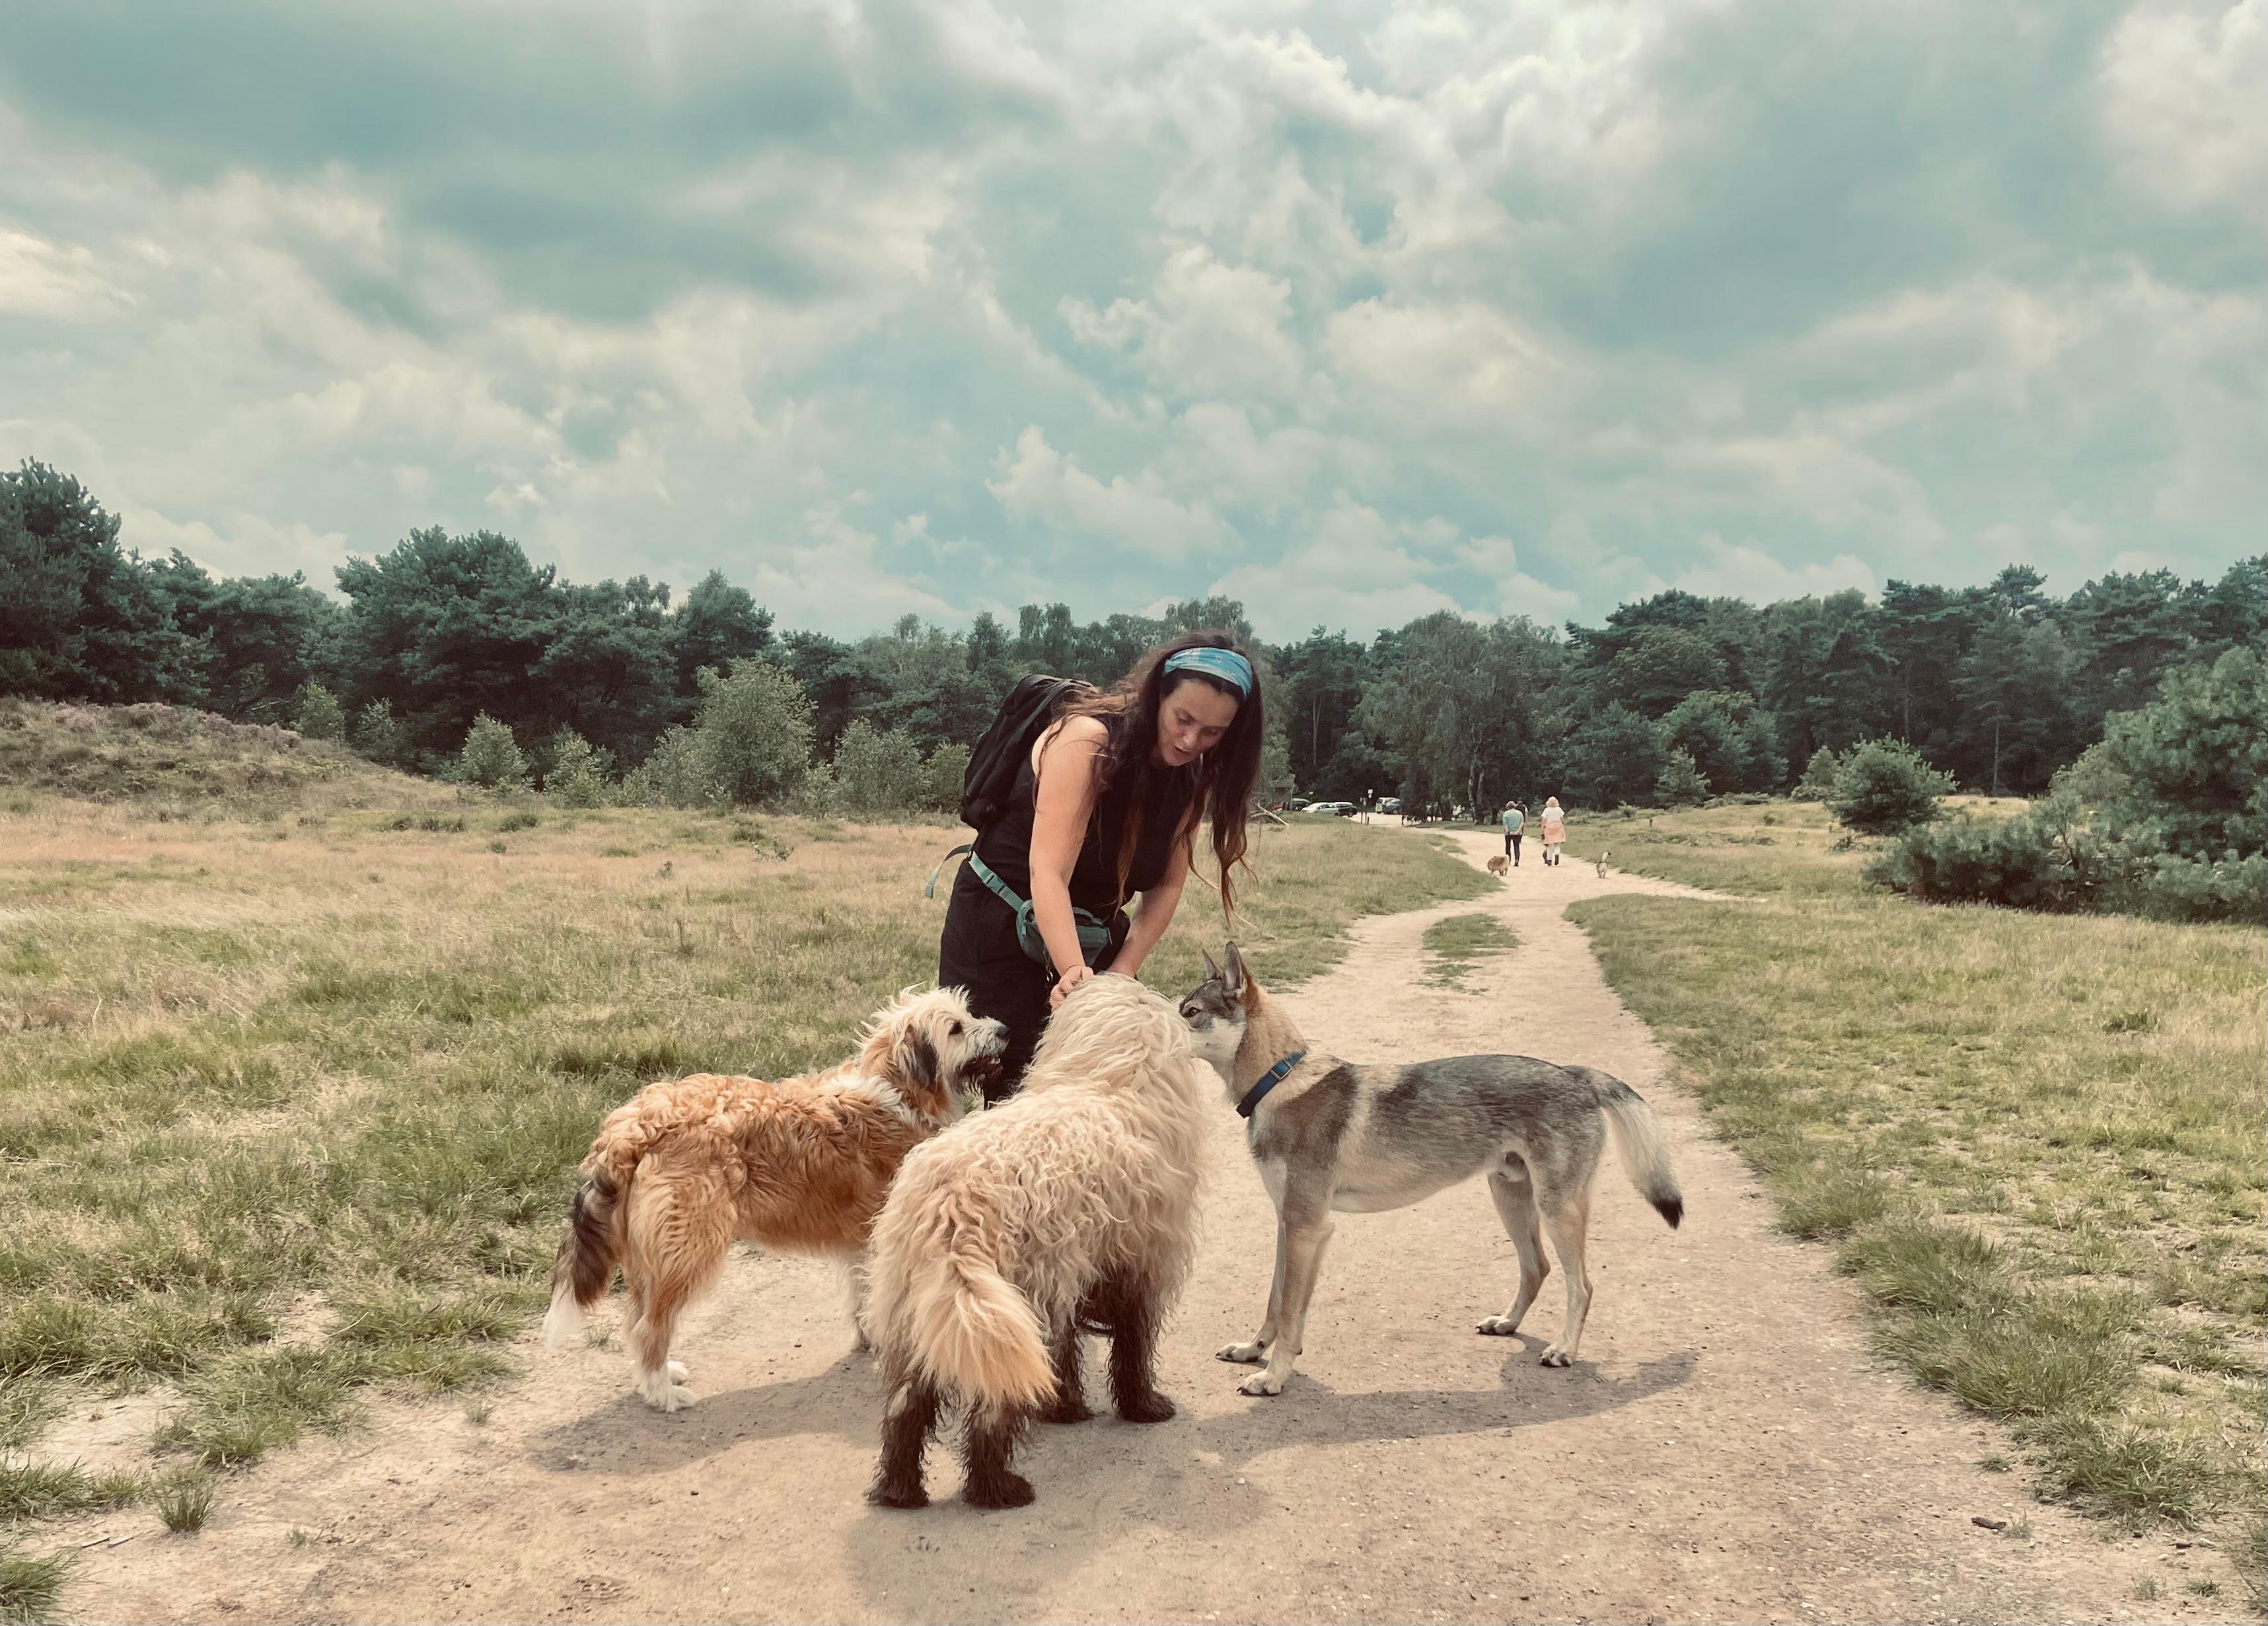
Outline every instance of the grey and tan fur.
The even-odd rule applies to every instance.
[[[1602,851],[1595,861],[1596,874],[1601,879],[1604,879],[1608,872],[1608,861],[1611,857],[1611,850]]]
[[[1355,1065],[1307,1048],[1289,1014],[1257,985],[1232,943],[1221,966],[1206,955],[1207,980],[1181,1002],[1197,1048],[1239,1103],[1279,1060],[1305,1049],[1306,1056],[1258,1103],[1250,1118],[1248,1147],[1278,1214],[1276,1265],[1266,1317],[1255,1340],[1219,1350],[1221,1360],[1266,1365],[1239,1386],[1246,1394],[1278,1394],[1301,1351],[1307,1314],[1336,1211],[1370,1212],[1403,1207],[1484,1172],[1498,1213],[1518,1253],[1521,1279],[1509,1309],[1477,1323],[1482,1335],[1513,1335],[1549,1276],[1542,1237],[1548,1232],[1566,1281],[1566,1315],[1560,1336],[1541,1357],[1544,1366],[1569,1366],[1577,1357],[1592,1294],[1584,1251],[1591,1193],[1612,1121],[1625,1174],[1673,1228],[1680,1223],[1683,1203],[1651,1110],[1624,1083],[1598,1071],[1510,1055],[1469,1056],[1403,1065]]]

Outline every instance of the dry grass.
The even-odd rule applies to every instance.
[[[921,898],[923,878],[957,831],[686,813],[432,801],[423,786],[409,806],[309,807],[287,819],[162,818],[146,803],[99,806],[21,791],[0,794],[0,1519],[115,1498],[120,1482],[70,1480],[33,1460],[43,1429],[66,1397],[158,1386],[173,1399],[156,1443],[163,1468],[224,1469],[317,1429],[350,1427],[364,1391],[464,1392],[510,1369],[499,1345],[538,1308],[574,1167],[603,1113],[650,1078],[705,1069],[776,1077],[840,1058],[862,1020],[895,989],[932,976],[945,902]],[[1292,983],[1336,960],[1352,916],[1478,894],[1491,884],[1457,859],[1381,831],[1322,827],[1260,834],[1241,937],[1263,976]],[[1226,930],[1197,887],[1149,979],[1176,993],[1197,982],[1199,941],[1217,948]],[[23,1571],[33,1598],[47,1570]]]
[[[2128,1519],[2193,1520],[2258,1504],[2268,1269],[2264,1269],[2264,1053],[2268,1011],[2262,934],[2243,929],[1916,905],[1866,890],[1818,809],[1779,805],[1656,816],[1648,842],[1621,824],[1581,832],[1634,869],[1779,900],[1777,908],[1624,896],[1577,906],[1614,985],[1687,1065],[1721,1131],[1769,1176],[1793,1233],[1839,1242],[1841,1260],[1886,1309],[1880,1341],[1926,1380],[2014,1424],[2031,1452],[2036,1489],[2076,1497]]]

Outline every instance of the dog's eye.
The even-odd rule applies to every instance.
[[[948,1035],[954,1037],[961,1036],[963,1031],[963,1026],[959,1020],[954,1020],[948,1024]]]

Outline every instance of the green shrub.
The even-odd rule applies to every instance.
[[[939,745],[930,756],[925,770],[927,806],[940,812],[955,812],[960,806],[971,752],[968,745],[949,742]]]
[[[886,818],[926,806],[930,785],[917,743],[902,730],[878,732],[862,719],[850,723],[837,745],[833,765],[845,810],[856,817]]]
[[[605,806],[614,798],[608,775],[612,754],[593,748],[578,732],[563,728],[554,739],[549,750],[550,764],[544,776],[542,790],[564,807],[586,808]]]
[[[381,697],[368,702],[358,714],[351,734],[354,751],[369,760],[393,766],[406,766],[407,741],[404,730],[394,715],[390,702]]]
[[[1964,816],[1906,829],[1897,846],[1868,865],[1867,879],[1926,902],[1972,902],[2053,911],[2073,909],[2086,901],[2050,830],[2030,816],[2010,819],[1978,819]]]
[[[509,726],[482,711],[475,718],[459,757],[455,776],[463,782],[497,790],[526,790],[529,784],[528,764]]]
[[[1834,752],[1823,745],[1817,749],[1810,759],[1793,792],[1795,799],[1824,802],[1833,796],[1840,764]]]
[[[304,739],[343,741],[348,729],[344,710],[337,697],[327,688],[311,681],[302,685],[294,699],[293,726]]]
[[[1682,747],[1668,750],[1655,785],[1656,800],[1665,807],[1695,806],[1708,798],[1710,782],[1697,770],[1692,755]]]
[[[2161,919],[2183,921],[2229,921],[2268,926],[2268,854],[2256,852],[2241,857],[2233,853],[2220,860],[2186,858],[2169,854],[2152,854],[2124,883],[2117,901],[2128,911]]]
[[[1827,806],[1842,824],[1853,830],[1870,835],[1893,835],[1936,818],[1940,798],[1953,790],[1952,777],[1932,768],[1911,745],[1886,738],[1857,745],[1841,762]]]
[[[703,806],[714,799],[700,735],[691,727],[674,726],[664,732],[643,763],[625,776],[618,790],[619,799],[625,805],[682,807]]]
[[[697,677],[703,695],[696,726],[703,773],[711,797],[733,806],[752,806],[793,790],[810,762],[814,708],[792,674],[760,658],[735,661],[729,677],[704,668]]]

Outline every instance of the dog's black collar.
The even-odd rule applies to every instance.
[[[1303,1048],[1280,1060],[1264,1074],[1237,1104],[1235,1110],[1241,1116],[1249,1119],[1263,1100],[1307,1054]]]

